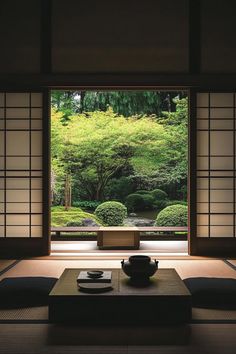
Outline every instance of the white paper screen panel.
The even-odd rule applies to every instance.
[[[42,93],[32,93],[28,92],[20,93],[11,93],[5,92],[0,94],[0,237],[15,237],[19,238],[42,237],[43,223],[43,188],[42,177],[43,173],[42,168],[42,140],[43,136],[42,125]]]
[[[236,141],[235,136],[236,130],[235,111],[236,93],[197,93],[197,100],[197,185],[197,236],[210,238],[219,237],[236,237],[235,217],[236,187],[235,179],[236,175],[235,169],[236,165],[236,155],[235,151],[236,147]]]

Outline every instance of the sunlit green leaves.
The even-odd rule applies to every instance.
[[[117,180],[123,176],[130,176],[133,185],[137,185],[138,188],[151,189],[165,185],[179,183],[187,179],[187,99],[176,99],[177,112],[164,115],[161,119],[152,114],[135,115],[127,117],[121,114],[116,113],[109,107],[104,111],[85,112],[71,116],[65,125],[62,112],[52,111],[52,163],[55,185],[55,191],[61,191],[57,184],[62,185],[63,176],[69,173],[72,177],[73,191],[77,198],[95,200],[105,200],[110,179]],[[154,100],[152,96],[147,95],[145,99]],[[125,95],[121,98],[129,105]],[[106,102],[106,96],[104,92],[103,103]]]

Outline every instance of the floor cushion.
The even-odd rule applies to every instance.
[[[226,309],[236,309],[236,279],[228,278],[218,278],[198,277],[190,278],[184,279],[184,282],[187,287],[192,295],[192,303],[193,307],[213,308]]]
[[[48,304],[49,297],[48,296],[53,287],[58,279],[50,277],[13,277],[9,278],[5,278],[0,281],[0,307],[3,308],[31,307],[32,306],[43,306]]]

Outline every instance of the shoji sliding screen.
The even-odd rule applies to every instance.
[[[196,110],[197,118],[197,160],[196,164],[197,184],[197,216],[196,220],[197,226],[196,234],[197,238],[217,239],[221,239],[223,245],[228,244],[226,238],[234,240],[236,236],[235,215],[235,198],[236,188],[235,180],[236,176],[235,167],[236,151],[235,138],[236,118],[235,113],[236,107],[236,93],[198,93]]]
[[[26,239],[30,242],[34,238],[43,239],[43,214],[44,210],[43,205],[43,94],[31,92],[14,93],[10,92],[2,92],[0,95],[0,241],[14,239],[16,243],[10,243],[14,246],[20,245],[21,239],[27,245]],[[27,248],[31,248],[29,242]]]

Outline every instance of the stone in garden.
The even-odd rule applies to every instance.
[[[142,227],[149,226],[153,226],[154,224],[154,220],[146,219],[140,219],[135,221],[135,226]]]
[[[89,218],[84,218],[86,219],[82,219],[82,226],[91,227],[95,226],[99,226],[94,220]]]
[[[142,218],[133,218],[129,217],[131,218],[126,218],[124,222],[125,225],[128,226],[136,226],[140,227],[149,226],[153,226],[155,221],[150,219],[144,218],[140,219]]]

